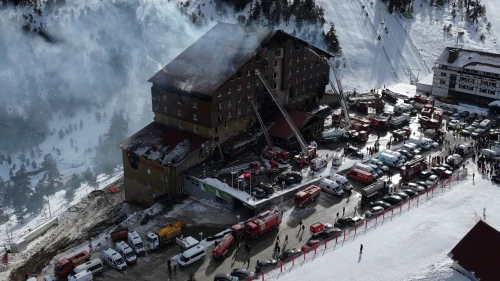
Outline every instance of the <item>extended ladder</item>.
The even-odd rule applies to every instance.
[[[273,147],[270,137],[267,131],[267,129],[260,115],[256,106],[251,97],[248,98],[248,99],[253,109],[263,131],[267,144],[269,150],[271,150]]]

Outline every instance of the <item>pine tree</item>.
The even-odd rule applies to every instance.
[[[64,138],[65,134],[63,130],[61,128],[59,131],[59,138],[62,139]]]
[[[2,206],[7,205],[6,198],[7,188],[7,184],[8,184],[0,175],[0,205]]]
[[[7,161],[10,166],[12,164],[12,160],[10,155],[7,156]]]
[[[96,156],[94,159],[94,165],[95,171],[99,173],[103,172],[109,174],[113,172],[114,167],[121,163],[121,152],[116,146],[123,141],[126,137],[128,130],[128,125],[121,112],[114,111],[113,115],[112,115],[109,129],[104,138],[100,138],[99,144],[96,150]]]
[[[45,172],[40,182],[45,184],[50,187],[54,187],[56,183],[60,182],[62,176],[59,171],[57,167],[57,164],[55,160],[51,154],[49,153],[44,156],[44,159],[42,163],[41,162],[41,167]]]
[[[89,169],[91,168],[86,168],[88,169],[84,172],[83,176],[85,183],[87,183],[89,186],[94,188],[95,190],[98,186],[97,178],[96,175]]]
[[[81,128],[82,130],[84,125],[82,120],[80,120],[80,130]]]
[[[22,219],[25,214],[25,205],[32,193],[32,188],[31,181],[28,175],[26,167],[22,164],[19,169],[11,179],[12,185],[9,185],[7,194],[9,195],[9,205],[14,208],[14,211],[18,219]]]
[[[33,160],[31,164],[31,166],[35,171],[37,168],[37,163]]]
[[[336,54],[340,54],[342,51],[340,44],[337,37],[334,25],[332,23],[330,30],[325,34],[324,35],[324,40],[328,50]]]

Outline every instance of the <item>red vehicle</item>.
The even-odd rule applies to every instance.
[[[255,239],[268,232],[274,229],[278,228],[282,220],[283,211],[275,207],[269,210],[262,213],[246,222],[244,225],[238,224],[232,226],[233,233],[237,236],[242,238],[242,239],[246,238]]]
[[[315,236],[321,233],[325,230],[325,224],[318,222],[316,222],[310,226],[310,231],[312,236]]]
[[[426,170],[428,166],[427,165],[427,161],[426,163],[425,158],[419,158],[421,159],[417,159],[407,162],[402,168],[401,166],[400,173],[401,177],[405,180],[409,180],[416,176],[419,173]]]
[[[319,196],[321,188],[317,186],[313,185],[311,185],[305,189],[296,193],[294,197],[294,201],[295,205],[301,207],[306,204],[313,201]]]
[[[314,250],[318,248],[320,244],[320,240],[314,239],[310,239],[306,244],[301,247],[301,251],[304,253],[307,253]]]
[[[360,123],[354,122],[356,123],[351,123],[350,130],[363,131],[369,131],[370,129],[370,125]]]
[[[233,243],[235,239],[233,235],[229,234],[216,245],[212,252],[214,258],[219,259],[226,259],[229,248]]]
[[[367,131],[362,131],[364,130],[358,131],[356,130],[351,136],[355,141],[362,142],[366,142],[368,139],[369,135]]]
[[[423,105],[430,104],[431,100],[428,98],[421,95],[416,95],[414,96],[414,100],[416,103],[425,104]]]
[[[351,169],[346,175],[347,177],[352,179],[363,183],[368,184],[372,183],[374,179],[373,180],[373,176],[371,173],[358,169]]]
[[[112,240],[114,241],[123,240],[127,239],[128,233],[128,228],[126,227],[122,228],[121,228],[112,232],[111,233],[110,235]]]
[[[66,258],[58,261],[55,265],[54,270],[54,274],[58,277],[65,278],[70,275],[70,274],[73,270],[77,266],[87,262],[90,260],[90,255],[87,251],[83,251],[69,258]]]
[[[387,129],[389,128],[389,124],[390,116],[382,115],[377,115],[379,116],[368,117],[368,119],[371,123],[371,127],[382,129]]]
[[[412,132],[410,128],[408,127],[402,127],[404,128],[393,131],[393,138],[397,141],[402,141],[402,140],[410,137]]]
[[[367,125],[368,127],[371,126],[371,121],[367,119],[363,118],[355,117],[351,117],[351,122],[353,123],[357,123]]]
[[[289,152],[277,147],[273,147],[272,149],[268,149],[266,146],[262,152],[262,154],[263,158],[276,161],[279,163],[286,164],[284,163],[289,163],[290,159],[290,155]]]
[[[362,112],[368,112],[368,108],[373,108],[375,109],[377,113],[379,113],[383,112],[385,106],[384,102],[380,99],[376,99],[378,100],[368,101],[358,102],[358,110]]]
[[[431,117],[431,116],[433,112],[433,105],[431,104],[427,104],[422,108],[421,113],[421,115],[429,117]]]

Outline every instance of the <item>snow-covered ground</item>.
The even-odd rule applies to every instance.
[[[278,279],[291,281],[304,280],[302,276],[308,276],[312,280],[413,280],[464,281],[468,279],[450,268],[452,261],[447,257],[448,253],[475,224],[479,216],[495,228],[500,230],[500,205],[496,204],[500,198],[500,188],[484,177],[478,176],[473,183],[470,171],[476,169],[469,159],[467,166],[469,174],[466,178],[451,184],[451,188],[445,188],[444,193],[440,188],[434,192],[434,198],[422,196],[417,205],[414,200],[409,209],[406,205],[401,213],[397,209],[393,216],[389,213],[375,225],[375,221],[370,221],[366,231],[362,228],[356,233],[349,233],[345,241],[340,240],[336,246],[334,240],[329,243],[327,249],[320,247],[316,255],[310,252],[304,262],[302,257],[297,259],[293,268],[290,263],[284,265],[283,274],[279,269],[266,274],[266,280]],[[359,254],[360,243],[364,246],[362,255]]]

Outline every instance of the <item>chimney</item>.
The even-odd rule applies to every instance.
[[[449,54],[448,61],[446,62],[450,63],[450,64],[455,62],[458,57],[459,53],[459,49],[451,49],[449,50]]]

